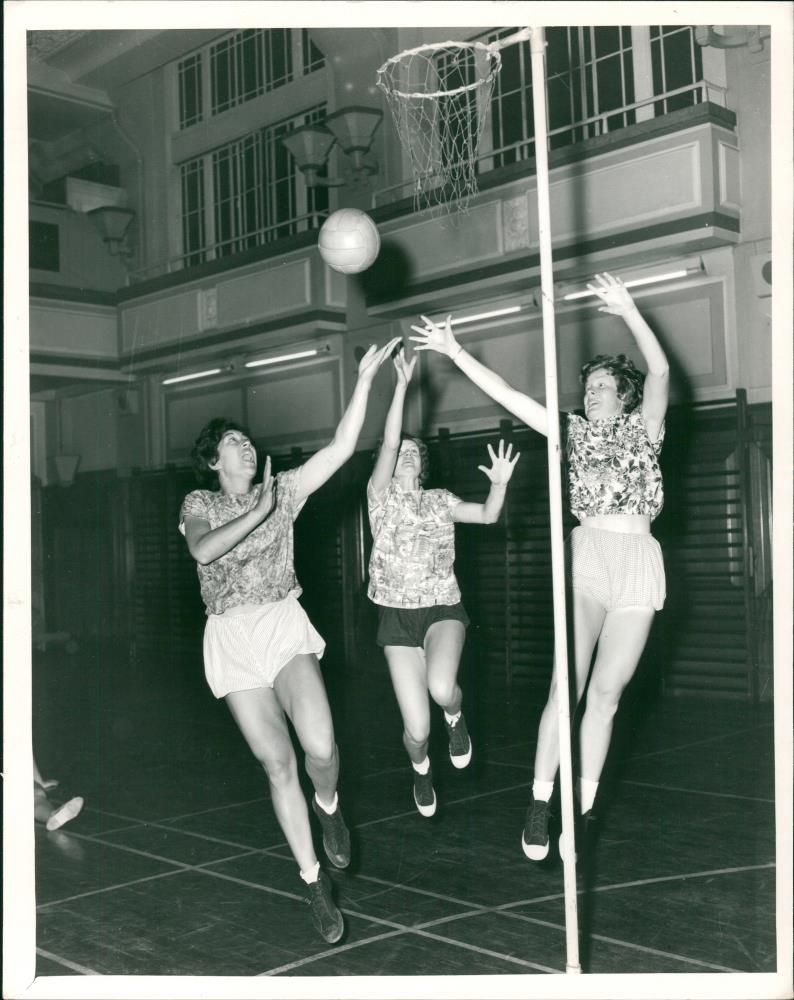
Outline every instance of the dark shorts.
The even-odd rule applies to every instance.
[[[461,621],[465,627],[469,625],[469,618],[461,602],[454,605],[436,605],[424,608],[409,609],[378,606],[379,624],[376,639],[377,644],[381,646],[398,646],[423,647],[426,633],[430,626],[436,622],[448,620]]]

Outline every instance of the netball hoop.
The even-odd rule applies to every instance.
[[[573,831],[574,823],[569,686],[562,508],[561,466],[553,278],[548,169],[548,119],[546,103],[545,34],[542,28],[528,27],[492,44],[453,42],[422,45],[391,58],[378,70],[377,84],[386,94],[401,141],[408,154],[414,178],[415,206],[465,213],[471,196],[476,192],[476,169],[479,144],[487,118],[492,90],[501,66],[500,48],[522,41],[530,41],[537,187],[538,229],[544,352],[545,403],[548,414],[547,444],[554,628],[554,658],[557,683],[560,759],[560,794],[563,830],[563,861],[566,933],[566,972],[580,973],[578,935],[576,864]]]
[[[377,84],[386,96],[401,143],[408,155],[414,180],[414,205],[416,210],[429,209],[452,214],[457,211],[466,212],[469,200],[477,190],[476,173],[479,146],[487,118],[494,84],[501,67],[501,48],[530,39],[531,29],[526,29],[493,43],[451,41],[423,45],[403,52],[387,60],[377,72]]]

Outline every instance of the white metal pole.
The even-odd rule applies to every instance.
[[[564,550],[562,512],[561,466],[553,278],[551,243],[545,75],[545,33],[543,28],[531,27],[531,53],[541,284],[547,423],[547,447],[551,540],[554,635],[554,656],[557,684],[560,761],[560,787],[563,835],[563,858],[566,940],[566,973],[581,973],[579,959],[575,853],[572,833],[574,824],[566,612]]]

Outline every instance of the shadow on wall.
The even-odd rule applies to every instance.
[[[413,261],[403,247],[395,242],[387,239],[382,242],[378,257],[371,267],[357,276],[367,301],[387,300],[396,297],[415,278]]]

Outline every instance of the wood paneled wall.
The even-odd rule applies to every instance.
[[[720,405],[671,408],[662,459],[666,488],[666,506],[653,527],[664,551],[668,582],[668,601],[655,623],[645,660],[666,692],[762,700],[771,694],[770,465],[771,414],[768,406],[747,407],[741,392],[736,400]],[[189,469],[172,467],[122,478],[109,474],[78,474],[73,486],[42,489],[40,534],[45,618],[48,631],[66,630],[79,637],[119,638],[138,658],[167,655],[176,663],[200,664],[204,616],[194,564],[176,527],[182,498],[194,485]],[[547,686],[553,646],[546,442],[536,433],[505,421],[490,432],[437,436],[429,442],[433,472],[428,486],[444,485],[465,499],[482,500],[488,483],[477,467],[487,458],[486,444],[504,436],[522,453],[499,524],[490,527],[458,526],[456,569],[472,624],[466,649],[482,680]],[[374,646],[375,610],[366,598],[366,567],[370,549],[364,494],[373,456],[362,450],[307,503],[296,524],[296,567],[306,610],[328,642],[325,664],[340,683],[351,681],[380,651]],[[307,457],[297,449],[275,460],[276,470],[298,465]]]

